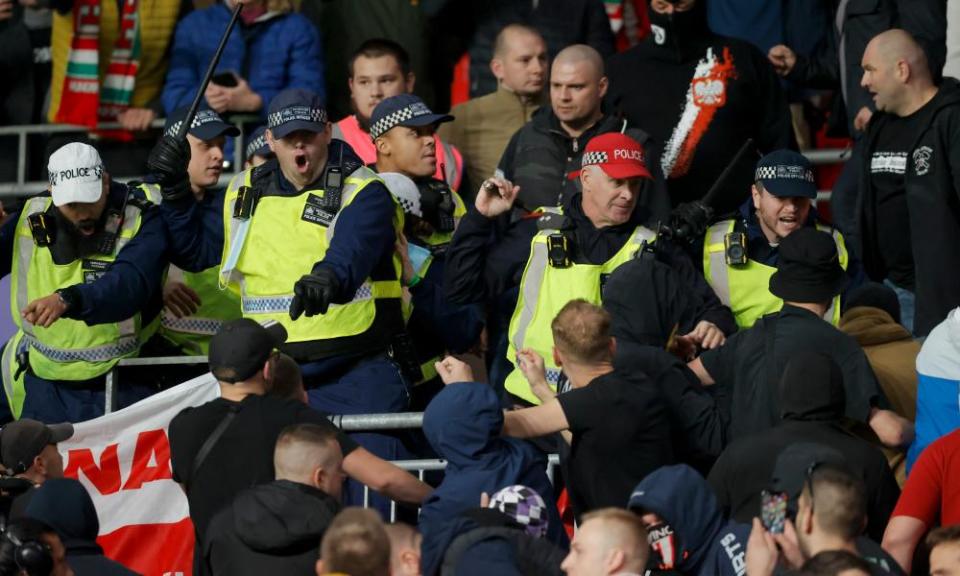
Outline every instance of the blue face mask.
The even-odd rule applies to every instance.
[[[427,261],[431,256],[431,252],[427,249],[408,241],[408,256],[415,272],[419,275]]]

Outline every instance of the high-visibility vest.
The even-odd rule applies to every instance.
[[[534,404],[540,404],[523,375],[517,367],[516,358],[518,351],[525,348],[533,349],[543,357],[548,384],[555,389],[562,370],[553,363],[553,340],[551,324],[558,312],[571,300],[580,298],[597,305],[601,304],[601,290],[607,276],[620,266],[634,258],[645,242],[650,243],[656,239],[656,233],[643,226],[638,226],[623,247],[607,261],[599,265],[574,263],[562,268],[551,265],[548,249],[548,238],[553,234],[561,233],[559,229],[543,228],[533,238],[529,257],[522,277],[518,301],[510,323],[507,359],[514,367],[506,380],[506,389],[512,394]],[[560,208],[541,208],[551,214],[561,214]]]
[[[362,129],[355,115],[351,115],[334,124],[332,128],[332,137],[346,142],[362,160],[365,164],[370,165],[376,163],[376,149],[370,134]],[[464,171],[462,155],[456,147],[442,140],[438,135],[434,135],[435,143],[437,166],[434,177],[445,182],[453,189],[459,189],[462,183],[462,178]]]
[[[219,265],[196,273],[186,272],[170,264],[167,271],[166,284],[181,282],[195,291],[202,301],[197,310],[192,316],[179,318],[166,308],[162,310],[160,332],[163,337],[180,348],[186,355],[208,355],[210,340],[219,330],[223,323],[241,317],[240,300],[236,293],[219,287]]]
[[[751,259],[744,265],[731,266],[726,264],[724,237],[735,230],[736,220],[731,219],[718,222],[709,227],[705,236],[703,258],[704,276],[722,302],[731,309],[740,328],[749,328],[762,316],[779,311],[782,307],[783,301],[769,291],[769,281],[777,268],[762,264]],[[818,224],[817,229],[830,233],[836,243],[841,267],[846,271],[849,259],[844,240],[840,232],[830,227]],[[835,325],[839,325],[841,307],[839,294],[833,300],[824,318]]]
[[[49,196],[34,197],[26,203],[17,223],[11,272],[11,313],[19,331],[8,343],[3,355],[3,383],[15,415],[19,415],[23,399],[22,379],[13,379],[18,367],[14,357],[21,350],[27,350],[30,368],[37,377],[53,381],[82,381],[98,377],[109,371],[120,359],[136,355],[142,343],[150,337],[157,327],[157,320],[144,327],[139,313],[121,322],[89,326],[82,321],[62,318],[49,328],[35,326],[23,319],[20,312],[32,301],[53,294],[56,290],[80,283],[95,281],[111,264],[125,245],[136,235],[140,228],[142,208],[131,193],[124,209],[123,218],[112,254],[95,254],[63,265],[55,263],[48,247],[37,247],[29,225],[29,216],[47,211],[53,202]]]
[[[352,300],[344,304],[331,304],[326,314],[291,320],[289,314],[294,284],[324,257],[334,235],[339,215],[372,182],[382,182],[372,170],[363,166],[344,178],[340,210],[328,225],[309,220],[306,215],[313,209],[307,204],[323,197],[324,189],[307,190],[294,197],[265,195],[259,198],[249,218],[233,217],[241,186],[250,188],[253,168],[234,177],[229,185],[224,202],[224,249],[219,278],[220,285],[228,287],[239,294],[242,316],[262,323],[271,320],[278,322],[286,327],[288,344],[345,338],[364,334],[372,327],[377,312],[376,301],[395,300],[399,318],[401,263],[399,256],[394,254],[389,278],[366,279],[356,292]],[[394,199],[395,212],[392,224],[395,230],[403,230],[403,212]]]

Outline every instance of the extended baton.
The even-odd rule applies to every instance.
[[[210,82],[224,50],[228,39],[237,22],[243,7],[241,0],[234,0],[237,2],[230,21],[220,40],[219,44],[215,52],[186,116],[175,137],[179,140],[185,139],[188,131],[191,126],[199,107],[201,101]]]

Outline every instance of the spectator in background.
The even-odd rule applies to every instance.
[[[567,175],[579,169],[586,144],[597,135],[619,131],[639,143],[642,159],[658,157],[658,149],[647,133],[630,123],[604,110],[602,102],[609,85],[600,53],[589,46],[578,44],[564,49],[557,54],[552,64],[550,78],[550,107],[541,107],[525,125],[512,136],[498,164],[498,175],[516,184],[521,189],[515,206],[523,212],[530,212],[542,207],[559,206],[581,190],[579,179],[568,179]],[[644,218],[652,223],[665,217],[670,207],[657,169],[649,169],[650,177],[643,182],[638,203],[645,210]]]
[[[102,2],[98,0],[67,0],[51,3],[54,10],[51,42],[53,69],[47,118],[50,123],[75,124],[95,128],[98,123],[119,122],[124,131],[100,131],[101,140],[98,145],[113,173],[139,177],[145,173],[147,157],[153,145],[154,134],[145,132],[155,119],[163,115],[160,99],[168,69],[170,48],[176,26],[187,4],[180,0],[146,0],[135,2]],[[61,139],[53,138],[51,149],[65,142]]]
[[[796,148],[787,102],[779,81],[766,59],[756,48],[746,42],[713,34],[707,26],[705,1],[692,0],[674,1],[650,0],[651,34],[637,46],[610,58],[607,66],[611,89],[607,95],[608,102],[632,124],[643,129],[663,147],[656,154],[650,153],[650,161],[663,175],[672,205],[701,199],[735,157],[737,151],[749,138],[763,155],[779,148]],[[716,212],[721,214],[735,209],[742,201],[742,192],[752,181],[754,162],[749,157],[735,168],[711,203]],[[649,89],[650,81],[656,81],[657,90]]]
[[[342,454],[334,430],[304,422],[286,427],[277,438],[274,454],[275,481],[245,490],[211,520],[203,548],[204,574],[219,576],[278,574],[309,575],[315,566],[317,545],[340,508],[341,490],[344,479],[342,468]]]
[[[847,280],[838,260],[836,244],[830,235],[812,228],[802,228],[789,234],[779,245],[779,267],[769,280],[769,291],[785,301],[780,312],[761,318],[753,327],[730,336],[723,347],[706,351],[689,365],[705,385],[719,384],[718,396],[722,405],[729,406],[731,425],[729,437],[735,440],[743,436],[768,430],[779,422],[782,410],[771,382],[780,376],[786,363],[800,349],[819,352],[831,357],[842,369],[846,401],[845,416],[869,424],[885,446],[902,447],[913,439],[913,425],[885,408],[885,400],[865,355],[853,339],[822,320],[833,299],[840,291]]]
[[[917,336],[926,336],[960,301],[960,213],[942,208],[955,202],[960,190],[952,175],[960,170],[960,142],[951,128],[960,116],[960,81],[946,77],[939,86],[935,84],[931,68],[919,44],[904,30],[894,29],[880,34],[869,42],[862,61],[864,72],[862,84],[873,96],[878,112],[871,120],[867,131],[860,180],[860,196],[858,206],[866,271],[872,279],[890,284],[899,295],[903,325]]]
[[[53,528],[39,521],[28,518],[23,518],[9,523],[0,537],[0,576],[33,576],[38,573],[47,576],[74,576],[74,572],[67,561],[65,547]],[[26,559],[22,554],[29,553]]]
[[[726,521],[708,484],[697,472],[687,465],[664,466],[649,475],[637,485],[629,499],[628,508],[639,516],[649,535],[648,540],[656,568],[666,571],[671,570],[687,576],[736,576],[742,574],[748,527]]]
[[[562,431],[569,447],[561,461],[574,514],[578,519],[591,510],[622,504],[636,484],[655,469],[675,462],[670,422],[666,404],[655,381],[643,372],[615,370],[613,362],[617,348],[616,342],[610,335],[611,316],[607,311],[580,298],[565,304],[551,323],[554,364],[563,369],[572,389],[559,395],[548,386],[542,358],[536,351],[525,349],[519,351],[519,367],[534,393],[543,404],[537,407],[507,412],[504,418],[503,435],[524,438],[544,436]]]
[[[439,134],[462,152],[467,168],[468,184],[461,189],[471,191],[487,178],[493,175],[499,161],[510,139],[531,117],[544,100],[544,85],[548,72],[546,43],[536,29],[520,24],[512,24],[503,28],[496,38],[490,68],[499,83],[494,93],[472,99],[451,109],[454,120],[440,128]]]
[[[856,339],[864,351],[881,387],[893,410],[911,422],[916,420],[917,391],[918,383],[916,362],[921,346],[900,323],[900,308],[896,293],[890,287],[869,281],[861,287],[848,292],[844,303],[844,310],[839,326],[840,330]],[[883,448],[890,466],[894,470],[898,483],[902,485],[906,475],[906,451]]]
[[[845,551],[868,560],[873,567],[870,574],[900,576],[904,574],[893,558],[871,540],[860,537],[867,515],[866,491],[861,481],[844,468],[829,464],[813,464],[807,471],[797,505],[796,520],[787,519],[782,533],[772,534],[765,528],[758,517],[754,517],[748,544],[748,562],[759,569],[750,572],[750,576],[773,576],[780,558],[786,567],[798,570],[810,559],[826,551]]]
[[[35,493],[33,489],[42,486],[48,479],[63,478],[63,458],[57,449],[57,444],[72,437],[74,432],[73,426],[69,423],[46,425],[35,420],[24,418],[5,425],[0,431],[0,459],[6,476],[13,476],[12,480],[20,480],[22,484],[19,489],[9,486],[4,489],[14,494],[19,493],[10,504],[8,517],[13,518],[20,516]]]
[[[935,576],[960,576],[960,526],[955,525],[938,529],[930,533],[925,541],[930,553],[930,575]]]
[[[921,454],[930,444],[960,427],[960,401],[957,396],[960,385],[960,307],[951,311],[945,320],[935,327],[924,341],[916,362],[917,381],[916,400],[916,437],[909,449],[907,459],[907,471],[911,469]]]
[[[614,36],[602,0],[554,0],[547,2],[536,0],[492,0],[487,2],[448,2],[437,18],[437,27],[445,33],[447,51],[451,56],[447,65],[452,66],[464,51],[469,54],[470,97],[476,98],[496,91],[498,82],[489,67],[495,48],[495,38],[506,25],[517,23],[536,29],[544,38],[549,54],[555,55],[570,45],[583,44],[592,46],[604,59],[614,53]]]
[[[316,576],[340,574],[352,576],[390,576],[390,542],[380,518],[373,510],[357,508],[346,508],[332,522],[325,533],[320,546],[320,558],[316,563]]]
[[[36,491],[25,512],[25,516],[43,522],[55,530],[66,548],[66,559],[77,576],[135,576],[136,573],[117,562],[106,557],[96,540],[99,534],[99,518],[92,499],[84,486],[77,480],[70,478],[54,478],[45,483]]]
[[[488,385],[475,382],[469,366],[453,357],[448,357],[437,363],[437,371],[447,386],[428,404],[423,417],[423,432],[439,457],[447,461],[444,479],[423,504],[420,515],[420,524],[425,546],[434,546],[432,541],[441,531],[443,522],[477,505],[481,492],[492,493],[506,486],[521,484],[535,489],[548,504],[549,532],[551,542],[566,545],[566,539],[558,512],[552,498],[552,487],[546,475],[546,457],[531,444],[521,440],[500,437],[504,424],[504,416],[495,392]]]
[[[421,576],[420,562],[422,537],[417,528],[408,524],[397,522],[383,526],[390,541],[390,576]]]
[[[946,435],[929,445],[922,453],[908,476],[901,495],[883,537],[882,547],[909,573],[911,569],[916,548],[926,532],[937,526],[949,526],[960,523],[960,493],[956,488],[960,480],[960,429]]]
[[[266,120],[268,105],[275,95],[288,88],[300,88],[324,95],[324,63],[319,33],[304,16],[294,11],[292,0],[254,0],[245,2],[238,28],[230,35],[215,74],[205,93],[205,100],[208,106],[220,114],[236,113],[255,114]],[[220,39],[219,31],[225,30],[235,4],[233,0],[227,0],[189,14],[178,24],[170,58],[170,68],[163,91],[163,106],[168,114],[191,103]]]
[[[270,357],[271,367],[270,371],[271,378],[266,382],[268,393],[273,396],[295,400],[308,404],[308,397],[304,385],[300,366],[289,356],[281,352]]]
[[[779,457],[787,447],[803,442],[819,444],[837,451],[853,473],[865,483],[869,514],[868,533],[878,542],[900,494],[896,481],[882,453],[867,441],[853,436],[843,428],[844,398],[843,376],[840,367],[829,357],[821,353],[799,350],[788,362],[779,381],[779,404],[783,421],[771,429],[741,438],[726,449],[711,470],[708,478],[722,508],[729,510],[730,518],[741,523],[748,523],[761,512],[761,492],[769,487]]]
[[[396,96],[413,92],[416,78],[410,67],[409,56],[402,46],[386,39],[372,39],[363,43],[354,53],[350,60],[349,87],[354,114],[344,118],[333,125],[332,137],[346,142],[366,165],[377,163],[377,148],[370,132],[375,110],[381,101]],[[434,135],[435,167],[432,173],[435,179],[444,181],[455,190],[459,189],[463,178],[464,162],[459,151],[442,140],[439,135]]]
[[[647,543],[647,532],[643,525],[635,515],[621,509],[613,508],[604,508],[590,513],[585,516],[571,544],[571,550],[561,566],[568,576],[596,576],[619,575],[624,576],[644,574],[650,553]]]

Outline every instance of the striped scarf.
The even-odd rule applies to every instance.
[[[101,28],[101,11],[100,0],[76,0],[73,7],[74,19],[74,30],[63,87],[61,104],[55,120],[60,123],[83,125],[94,129],[98,123],[115,122],[119,114],[129,108],[134,90],[141,49],[138,0],[123,0],[119,32],[113,47],[109,64],[102,85],[99,79],[99,40]],[[127,139],[133,137],[127,132],[112,132],[109,136]]]

